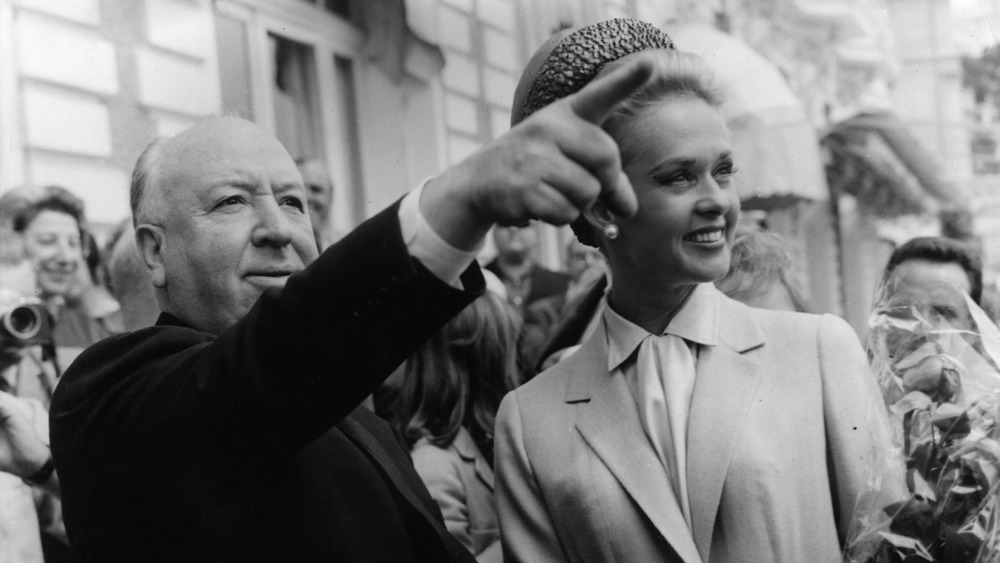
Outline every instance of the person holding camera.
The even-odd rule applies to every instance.
[[[61,369],[67,365],[86,347],[110,335],[122,332],[118,303],[98,281],[99,256],[87,230],[82,201],[67,190],[56,185],[42,188],[22,187],[6,192],[0,200],[3,227],[11,235],[6,238],[19,239],[26,260],[34,274],[35,286],[30,292],[23,288],[13,288],[24,296],[21,304],[30,309],[41,303],[48,312],[31,324],[30,336],[0,329],[0,338],[18,340],[26,338],[19,346],[25,355],[29,346],[41,345],[41,353],[33,363],[41,367],[37,377],[25,377],[23,371],[17,381],[10,381],[17,395],[37,398],[47,406]],[[0,285],[10,290],[10,285],[5,279]],[[21,307],[22,321],[28,310]]]
[[[0,561],[43,562],[46,554],[59,550],[58,540],[66,541],[58,503],[59,489],[48,444],[48,414],[41,400],[16,397],[10,393],[27,368],[44,375],[43,365],[37,361],[44,356],[36,350],[51,342],[47,309],[36,299],[23,297],[35,288],[34,272],[24,255],[23,242],[15,232],[3,231],[0,246],[0,309],[0,539]]]
[[[54,328],[54,337],[59,346],[84,348],[114,333],[121,332],[120,323],[116,316],[119,308],[117,303],[96,279],[100,258],[87,230],[82,201],[67,190],[57,186],[48,186],[33,193],[29,191],[25,202],[13,216],[12,228],[24,238],[26,255],[34,267],[37,278],[37,292],[53,311],[57,321]]]
[[[16,561],[26,563],[43,563],[44,558],[34,487],[58,497],[59,487],[48,445],[48,417],[44,407],[38,400],[18,398],[0,390],[0,538],[0,561]]]
[[[4,538],[0,560],[68,562],[69,550],[62,518],[62,510],[48,446],[48,406],[61,370],[86,346],[113,332],[102,318],[115,314],[117,304],[93,282],[94,278],[85,261],[84,244],[86,239],[82,202],[63,188],[51,187],[41,189],[25,187],[10,190],[0,197],[0,372],[0,422],[0,536]],[[18,553],[13,559],[2,556],[9,553]],[[18,443],[35,446],[15,447]]]

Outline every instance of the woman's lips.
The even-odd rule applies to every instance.
[[[62,283],[70,281],[76,272],[69,271],[46,269],[43,268],[38,271],[38,276],[50,281]]]
[[[719,242],[724,238],[725,230],[723,227],[711,227],[707,228],[697,229],[683,236],[683,240],[701,244],[710,244]]]

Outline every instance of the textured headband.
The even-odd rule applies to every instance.
[[[539,109],[557,100],[579,91],[597,75],[604,66],[611,62],[636,52],[653,49],[674,49],[673,42],[667,34],[649,23],[627,18],[616,18],[577,29],[573,31],[565,30],[556,34],[539,48],[525,67],[515,92],[512,110],[512,125],[518,123]]]

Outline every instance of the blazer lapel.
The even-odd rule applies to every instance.
[[[701,559],[708,561],[715,523],[724,484],[731,458],[762,377],[758,363],[740,353],[763,345],[763,335],[745,307],[724,297],[722,328],[719,346],[703,347],[697,365],[697,375],[688,423],[687,458],[688,486],[694,536]]]
[[[486,485],[490,491],[494,491],[494,475],[492,470],[482,455],[478,455],[475,459],[474,464],[476,474],[480,481]]]
[[[477,478],[492,491],[494,490],[494,474],[484,456],[480,453],[471,436],[463,427],[456,436],[453,445],[463,460],[468,461],[472,461]]]
[[[697,563],[701,560],[664,469],[641,425],[636,404],[623,377],[619,373],[609,374],[607,370],[606,338],[605,331],[601,328],[572,360],[574,372],[569,376],[567,403],[588,402],[580,411],[576,425],[584,439],[613,474],[678,555],[686,562]]]

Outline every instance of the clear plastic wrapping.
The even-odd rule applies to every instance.
[[[854,528],[848,541],[846,560],[857,563],[931,561],[952,563],[1000,562],[1000,367],[1000,330],[965,293],[951,284],[919,282],[892,277],[880,288],[869,324],[868,351],[871,366],[889,410],[894,432],[893,445],[896,463],[905,464],[906,490],[898,501],[885,504],[877,484],[859,499]],[[878,505],[869,499],[882,498]]]

